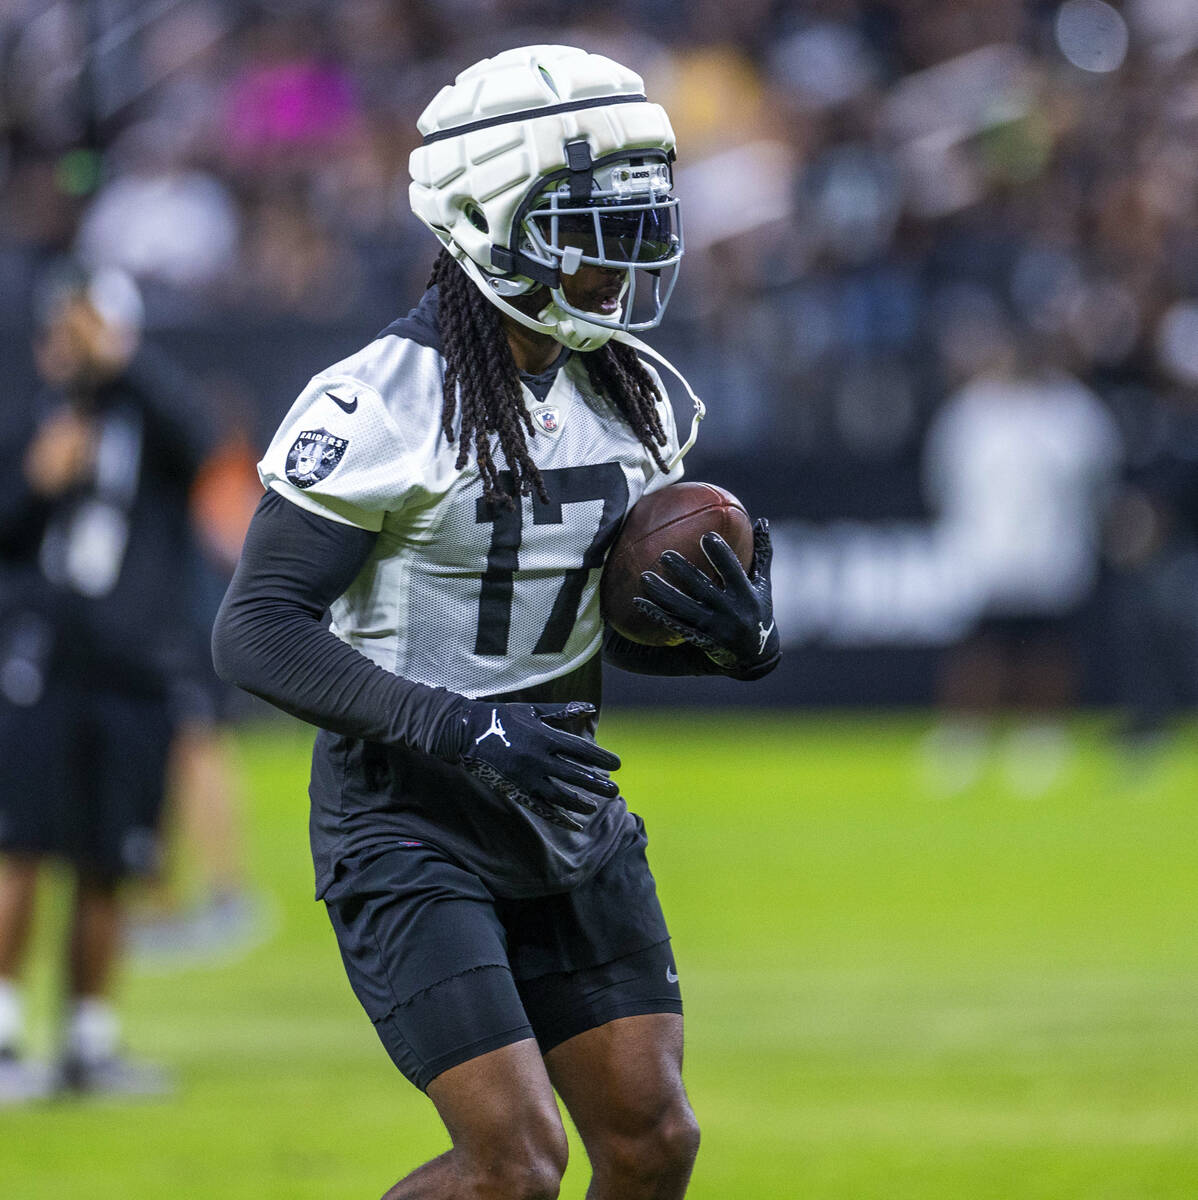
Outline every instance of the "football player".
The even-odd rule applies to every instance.
[[[560,1092],[591,1158],[594,1200],[671,1200],[685,1193],[699,1137],[681,1080],[682,1010],[677,968],[645,855],[646,835],[610,777],[620,760],[595,742],[602,656],[644,672],[763,676],[780,656],[771,614],[768,531],[760,524],[750,575],[717,537],[707,551],[731,587],[717,589],[677,562],[664,563],[647,608],[688,640],[665,650],[604,638],[597,591],[604,556],[630,506],[681,476],[681,450],[664,388],[633,333],[660,321],[684,247],[672,182],[674,137],[665,111],[645,98],[640,77],[609,59],[569,47],[537,46],[508,51],[467,69],[432,101],[418,122],[424,143],[411,155],[413,209],[443,244],[421,304],[358,353],[315,376],[284,420],[259,469],[267,487],[213,634],[221,675],[317,725],[310,794],[317,895],[326,903],[351,983],[398,1068],[437,1105],[453,1147],[390,1188],[387,1198],[556,1197],[568,1147],[552,1092]]]

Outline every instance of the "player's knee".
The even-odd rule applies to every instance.
[[[465,1170],[474,1189],[470,1194],[485,1198],[501,1197],[505,1200],[556,1200],[567,1164],[568,1146],[564,1132],[559,1129],[506,1137],[502,1143],[491,1144],[484,1154],[472,1156]]]
[[[681,1101],[665,1113],[655,1126],[650,1137],[650,1149],[655,1160],[661,1164],[663,1174],[670,1175],[684,1169],[688,1171],[693,1164],[698,1152],[700,1140],[700,1130],[694,1114],[688,1103]]]
[[[688,1175],[699,1150],[700,1130],[693,1112],[686,1100],[680,1100],[634,1133],[626,1132],[606,1140],[602,1151],[609,1170],[619,1178],[648,1185],[663,1179],[683,1178]]]
[[[549,1157],[537,1156],[519,1156],[508,1160],[478,1165],[467,1173],[471,1188],[469,1195],[490,1200],[557,1200],[565,1167]]]
[[[519,1164],[509,1164],[500,1175],[499,1183],[493,1194],[507,1200],[558,1200],[562,1174],[549,1160],[537,1160]],[[493,1175],[491,1182],[495,1182]]]

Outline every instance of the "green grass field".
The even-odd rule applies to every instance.
[[[918,749],[926,720],[765,715],[651,716],[623,713],[605,718],[604,741],[624,756],[623,788],[650,828],[651,854],[673,933],[688,1011],[687,1085],[705,1131],[692,1200],[1139,1200],[1198,1197],[1198,731],[1189,727],[1161,757],[1134,770],[1106,745],[1099,720],[1076,725],[1077,752],[1060,782],[1035,799],[1012,792],[993,771],[961,795],[937,795],[924,785]],[[240,962],[170,973],[131,972],[122,991],[132,1048],[174,1065],[184,1084],[176,1100],[132,1106],[78,1103],[0,1114],[0,1195],[7,1200],[373,1200],[397,1177],[446,1146],[431,1107],[395,1073],[347,987],[322,907],[313,903],[306,839],[306,733],[285,725],[244,733],[240,748],[250,784],[252,857],[277,919],[274,938]],[[562,1197],[582,1200],[588,1171],[576,1142]],[[48,1022],[51,965],[42,949],[34,988],[42,1027]]]

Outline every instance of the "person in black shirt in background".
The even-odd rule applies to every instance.
[[[0,551],[4,599],[0,615],[0,1101],[19,1102],[57,1089],[151,1094],[168,1088],[163,1071],[123,1057],[111,994],[121,947],[121,880],[154,872],[158,859],[158,829],[171,727],[170,690],[183,665],[188,485],[212,443],[205,413],[189,383],[148,347],[139,346],[140,304],[132,283],[108,272],[89,279],[69,269],[46,285],[34,353],[44,388],[34,399],[24,435],[10,427],[6,468],[0,478]],[[58,1067],[54,1072],[20,1058],[24,1026],[18,981],[29,944],[38,871],[50,858],[69,861],[76,881],[67,951],[65,1024]]]

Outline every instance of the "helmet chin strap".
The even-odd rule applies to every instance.
[[[630,333],[592,324],[565,312],[554,300],[539,311],[537,319],[529,316],[493,291],[479,265],[455,244],[450,242],[449,249],[475,284],[494,305],[525,327],[553,338],[570,349],[582,352],[596,351],[613,339],[627,345],[662,365],[681,382],[693,405],[692,420],[688,439],[667,463],[667,472],[681,461],[694,445],[698,437],[699,425],[706,414],[706,407],[681,372],[661,354]]]
[[[647,344],[629,333],[620,331],[614,334],[615,339],[634,348],[640,353],[654,360],[669,371],[679,380],[693,404],[691,426],[687,440],[666,464],[668,472],[684,458],[694,445],[698,436],[700,423],[706,414],[706,406],[703,400],[696,394],[687,380],[677,368],[666,358]]]
[[[477,263],[452,243],[450,249],[468,275],[489,301],[514,320],[528,328],[553,338],[571,349],[586,352],[600,349],[618,332],[609,328],[591,324],[564,311],[553,301],[540,310],[536,319],[524,313],[495,291]]]

